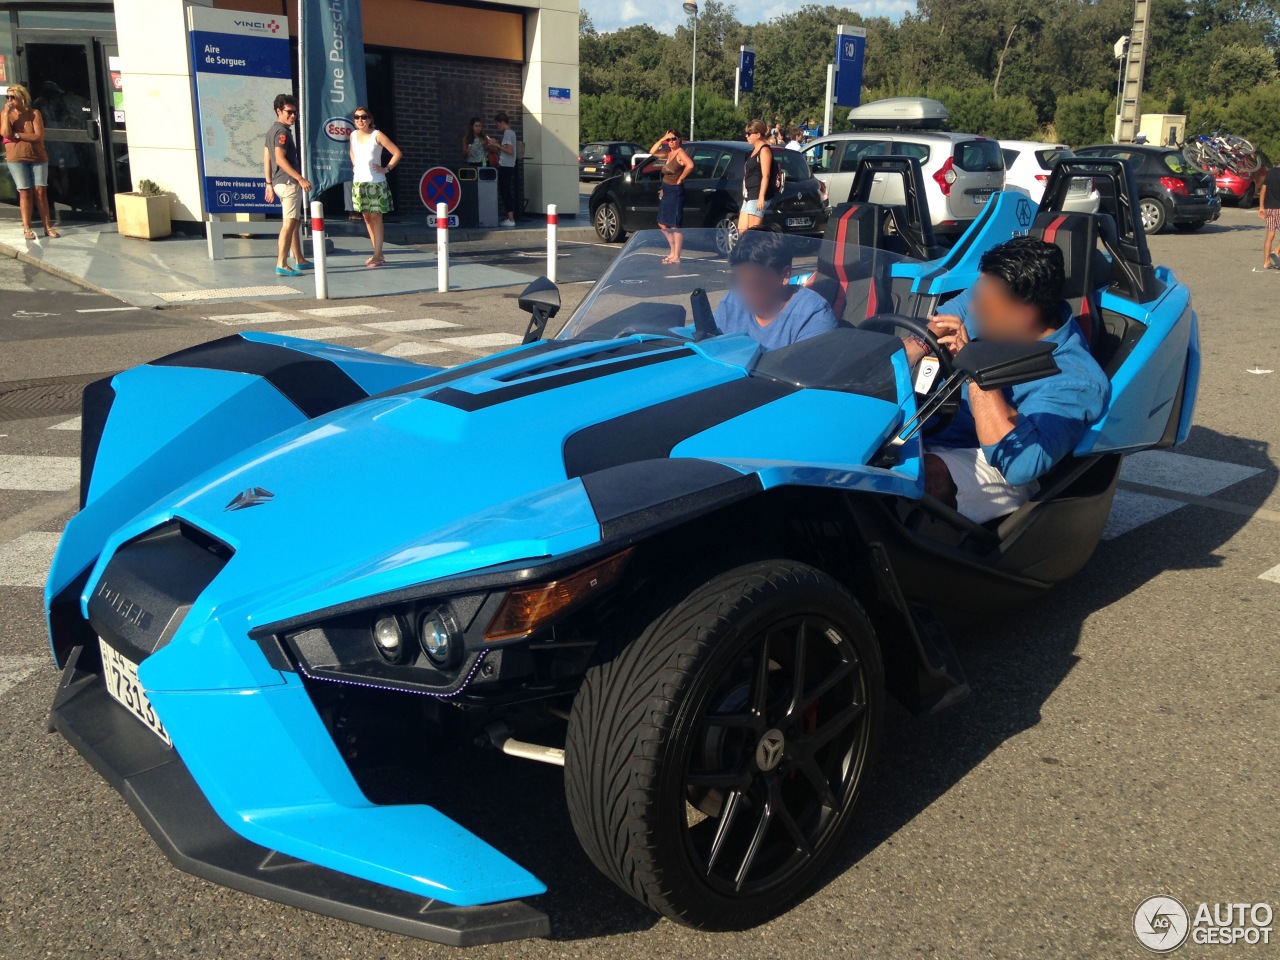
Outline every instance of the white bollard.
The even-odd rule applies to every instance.
[[[323,300],[328,299],[327,286],[327,270],[324,223],[324,212],[322,203],[318,201],[312,201],[310,207],[313,248],[313,268],[315,276],[316,299]]]
[[[557,279],[557,245],[558,221],[557,208],[555,204],[548,204],[547,209],[547,278],[554,283]]]
[[[438,292],[447,293],[449,289],[448,258],[449,228],[448,230],[449,217],[448,204],[444,202],[439,202],[436,207],[437,225],[438,281]]]

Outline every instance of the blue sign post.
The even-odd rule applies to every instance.
[[[192,6],[188,8],[188,28],[195,85],[205,209],[210,214],[261,213],[279,209],[276,205],[265,202],[262,157],[266,131],[273,119],[272,102],[277,93],[288,92],[291,86],[289,35],[284,17]]]
[[[303,133],[302,146],[303,171],[312,184],[313,197],[329,187],[350,180],[352,175],[349,153],[349,139],[353,131],[352,113],[357,106],[366,103],[365,61],[363,46],[362,12],[360,0],[299,0],[300,59],[302,75],[299,126]]]
[[[866,36],[865,28],[840,25],[837,32],[835,104],[846,107],[856,107],[860,104],[863,79]]]
[[[743,93],[752,93],[754,89],[755,53],[753,48],[743,45],[740,49],[739,80],[738,90]]]

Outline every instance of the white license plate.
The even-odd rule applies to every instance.
[[[1208,195],[1207,189],[1203,188],[1197,188],[1192,191],[1194,196],[1203,197]]]
[[[121,654],[100,638],[99,642],[102,657],[104,681],[108,692],[115,700],[132,713],[167,744],[172,745],[170,738],[139,682],[137,665]]]
[[[813,219],[804,217],[794,217],[786,219],[786,227],[806,228],[813,226]]]
[[[584,172],[591,173],[597,172],[597,167],[593,166],[584,166]]]
[[[973,194],[973,200],[975,204],[980,205],[987,203],[990,198],[991,194],[983,193],[981,194]]]

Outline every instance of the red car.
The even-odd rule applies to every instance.
[[[1218,195],[1226,202],[1231,202],[1241,207],[1251,207],[1257,204],[1257,188],[1252,176],[1244,176],[1229,170],[1210,169],[1210,173],[1214,176]],[[1258,154],[1261,161],[1260,169],[1264,171],[1271,165],[1266,155]]]

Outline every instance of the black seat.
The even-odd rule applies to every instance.
[[[1066,278],[1064,295],[1092,351],[1099,340],[1100,316],[1098,292],[1110,282],[1110,262],[1099,247],[1100,225],[1098,215],[1079,213],[1045,212],[1038,215],[1032,226],[1031,235],[1057,246],[1063,252]]]
[[[886,208],[876,204],[862,203],[845,203],[834,209],[828,222],[813,288],[829,301],[837,319],[849,325],[881,312],[892,312],[889,279],[884,264],[878,262],[876,252],[885,248]]]

